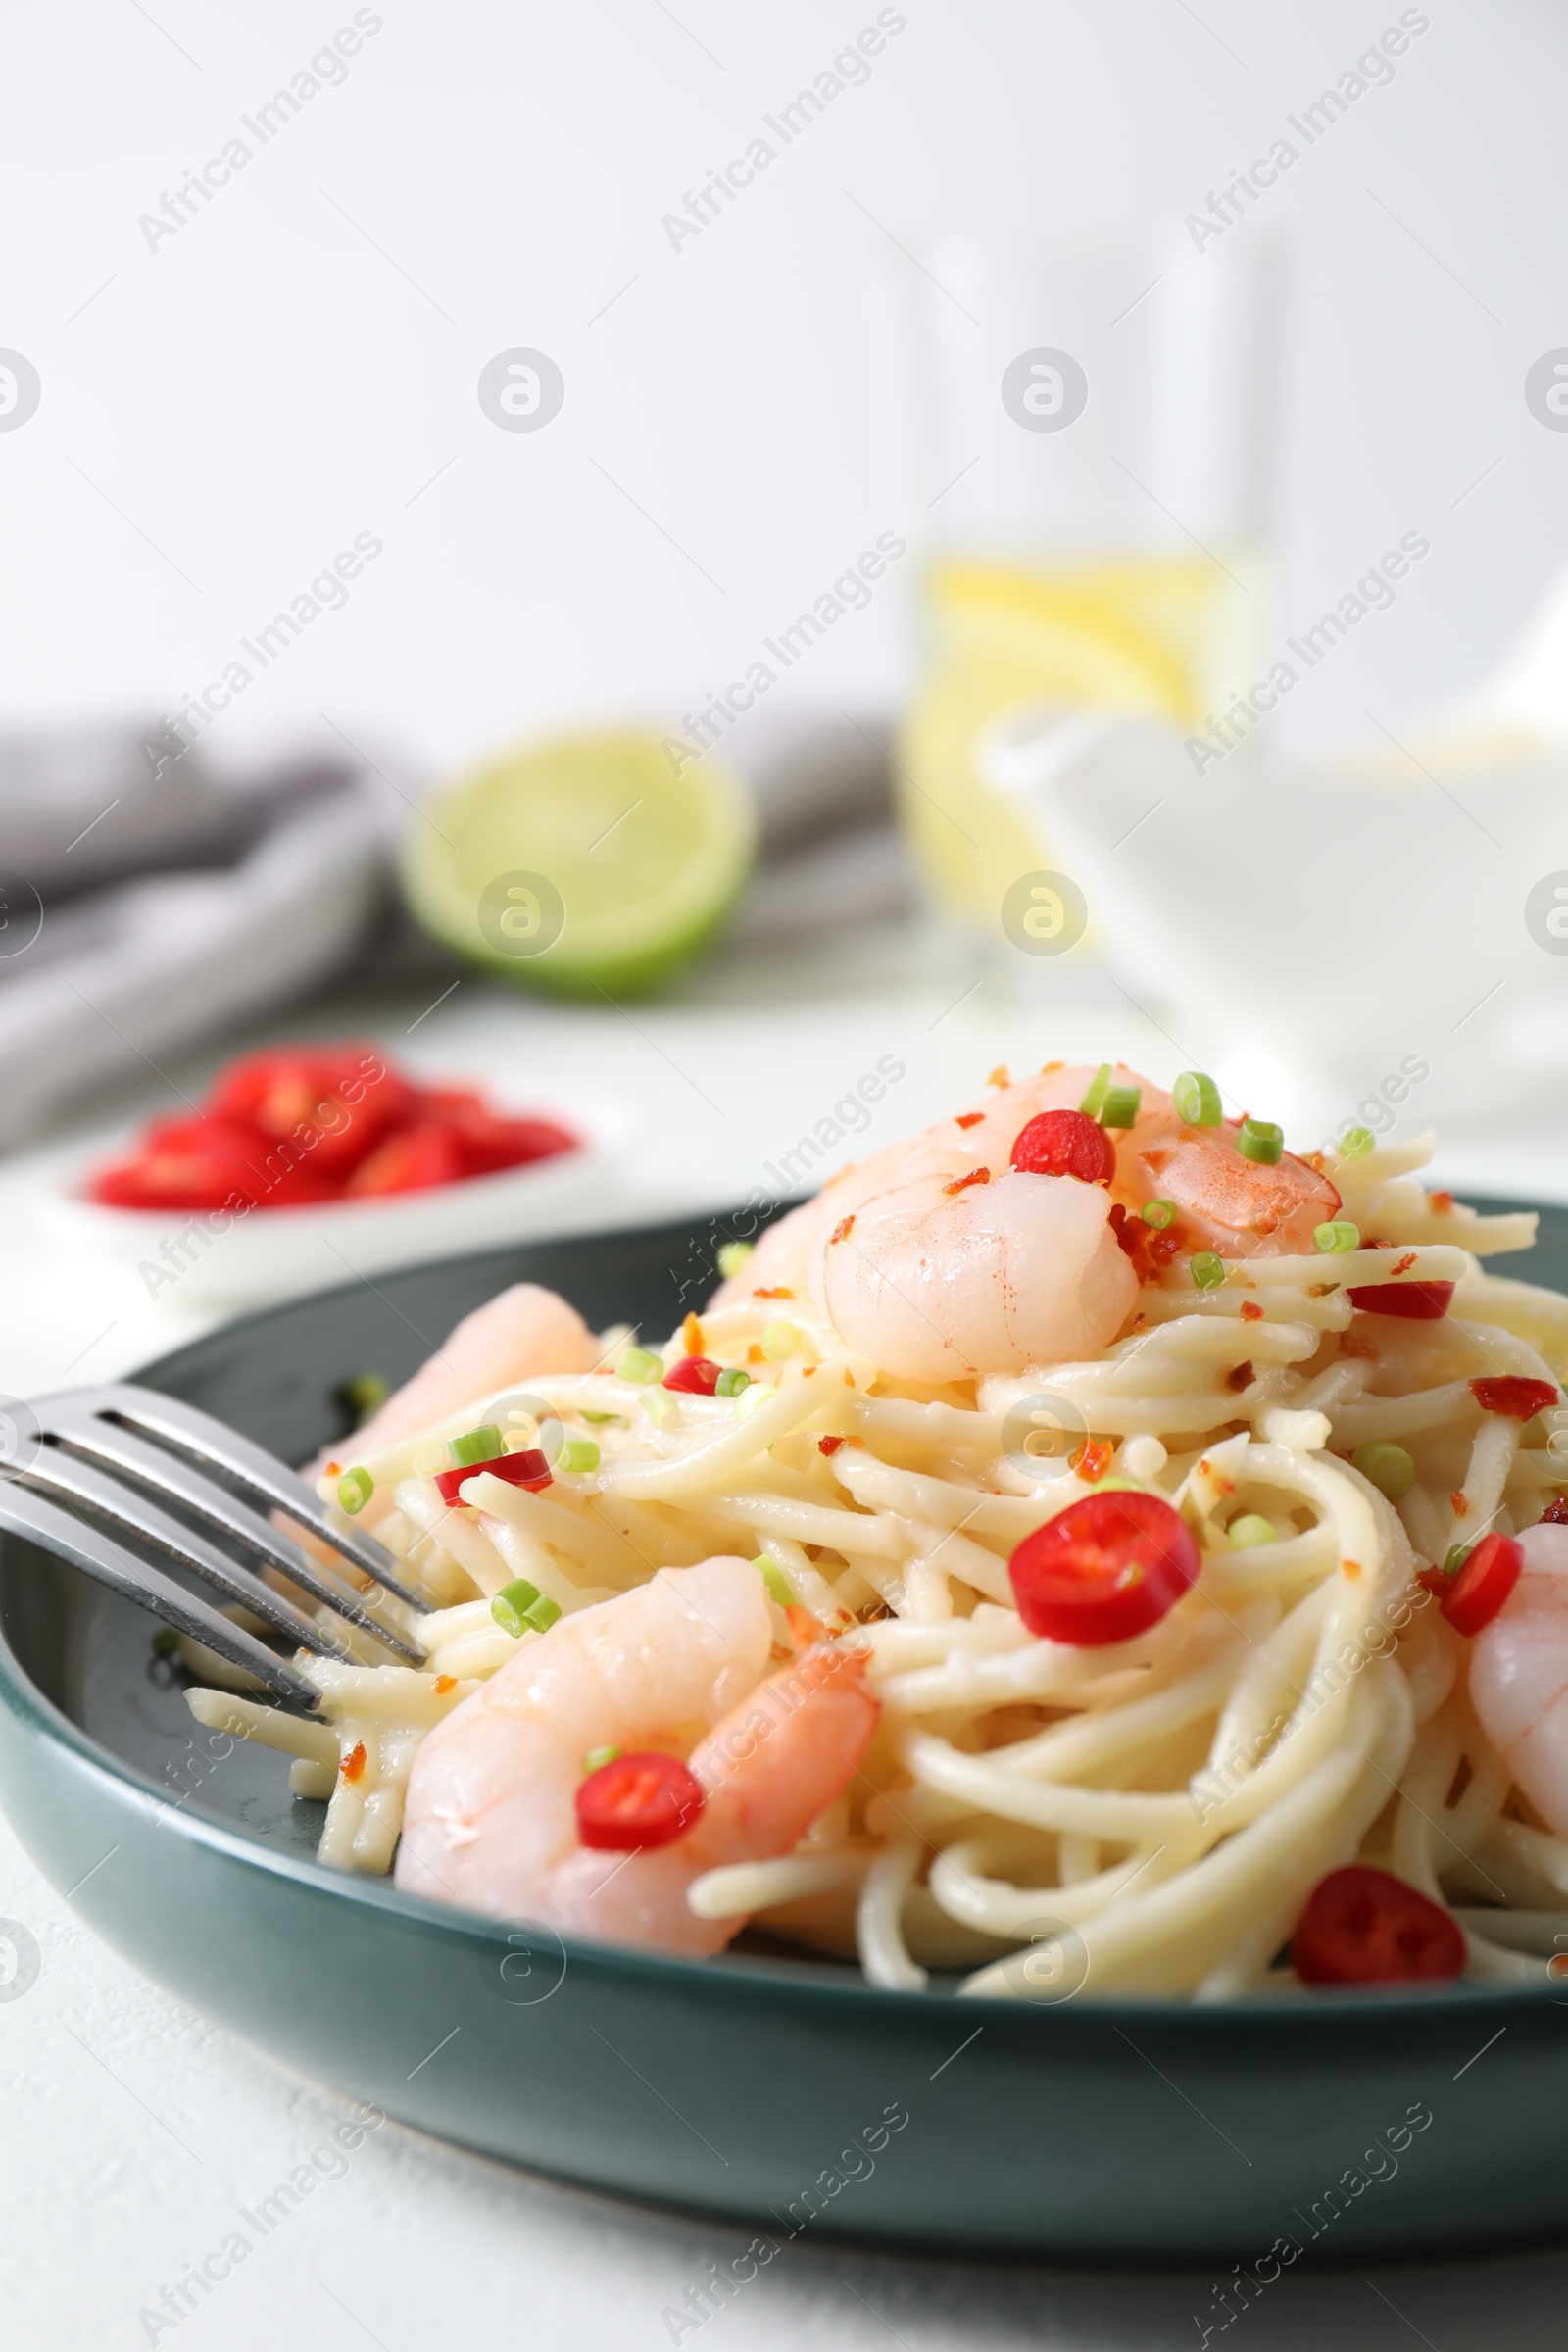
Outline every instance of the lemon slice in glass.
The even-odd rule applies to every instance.
[[[756,820],[746,788],[710,755],[676,765],[655,734],[627,731],[560,738],[505,757],[442,789],[408,833],[401,858],[402,886],[416,920],[455,952],[522,984],[561,994],[615,996],[652,990],[692,956],[715,931],[744,886],[756,848]]]

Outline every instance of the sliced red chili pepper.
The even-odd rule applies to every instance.
[[[93,1176],[87,1187],[89,1197],[105,1204],[135,1209],[210,1211],[225,1207],[236,1196],[254,1204],[272,1206],[302,1205],[338,1198],[337,1189],[291,1139],[279,1139],[234,1120],[199,1117],[152,1122],[135,1155]]]
[[[467,1173],[460,1143],[448,1125],[435,1118],[422,1118],[392,1133],[370,1152],[350,1177],[345,1190],[349,1197],[378,1196],[431,1188],[457,1182]]]
[[[1524,1563],[1521,1545],[1512,1538],[1494,1531],[1478,1540],[1441,1597],[1441,1613],[1464,1637],[1474,1637],[1499,1613],[1517,1582]]]
[[[387,1130],[414,1113],[417,1091],[366,1041],[349,1041],[332,1047],[281,1046],[239,1057],[219,1075],[208,1096],[208,1108],[214,1115],[243,1119],[274,1138],[294,1134],[304,1124],[316,1131],[310,1156],[321,1173],[342,1176],[360,1162]]]
[[[1108,1135],[1094,1119],[1076,1109],[1053,1109],[1042,1112],[1026,1123],[1015,1139],[1010,1155],[1011,1168],[1023,1172],[1071,1177],[1090,1183],[1110,1179],[1115,1169],[1115,1148]]]
[[[340,1768],[342,1777],[351,1784],[356,1783],[363,1777],[367,1763],[367,1748],[362,1740],[356,1743],[342,1758]]]
[[[1021,1618],[1030,1633],[1084,1647],[1127,1641],[1163,1617],[1196,1580],[1200,1562],[1195,1538],[1170,1504],[1157,1496],[1130,1490],[1084,1496],[1025,1538],[1012,1554],[1009,1572]]]
[[[662,1386],[673,1391],[710,1396],[714,1394],[722,1366],[712,1359],[693,1354],[678,1359],[665,1375]]]
[[[1352,1306],[1361,1312],[1407,1319],[1438,1320],[1448,1311],[1454,1289],[1453,1282],[1402,1282],[1351,1287],[1348,1294]]]
[[[967,1129],[982,1122],[984,1118],[984,1113],[976,1112],[956,1115],[956,1123],[962,1129]]]
[[[1298,1922],[1290,1948],[1297,1977],[1306,1984],[1357,1984],[1449,1980],[1461,1974],[1466,1958],[1465,1935],[1451,1915],[1401,1879],[1369,1865],[1351,1864],[1330,1873],[1315,1886]]]
[[[706,1804],[706,1791],[686,1764],[673,1756],[653,1752],[623,1755],[600,1767],[578,1786],[575,1801],[578,1835],[583,1847],[625,1852],[664,1845],[682,1835],[699,1818]]]
[[[466,1175],[480,1175],[533,1162],[577,1148],[577,1138],[559,1125],[543,1119],[503,1117],[491,1111],[478,1096],[436,1091],[424,1096],[424,1110],[449,1130],[459,1149]]]
[[[1482,1410],[1527,1422],[1536,1414],[1558,1403],[1558,1389],[1552,1384],[1521,1376],[1487,1376],[1471,1380],[1468,1384]]]
[[[450,1504],[459,1502],[461,1485],[484,1471],[508,1482],[539,1493],[552,1484],[551,1473],[543,1450],[531,1448],[502,1454],[474,1463],[457,1466],[437,1473],[435,1483],[444,1500]]]

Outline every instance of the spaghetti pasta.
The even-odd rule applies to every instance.
[[[867,1351],[864,1297],[836,1316],[827,1219],[871,1238],[868,1211],[826,1190],[816,1230],[830,1269],[815,1289],[731,1278],[714,1306],[662,1351],[750,1367],[731,1396],[645,1387],[613,1370],[530,1377],[529,1388],[595,1462],[534,1494],[476,1468],[447,1503],[427,1467],[456,1433],[496,1420],[514,1448],[535,1443],[539,1424],[504,1393],[466,1400],[420,1436],[365,1456],[372,1499],[356,1523],[391,1544],[429,1595],[427,1673],[390,1667],[360,1638],[354,1667],[307,1661],[353,1777],[335,1776],[320,1854],[339,1867],[384,1871],[392,1860],[409,1774],[425,1735],[521,1652],[488,1603],[520,1578],[565,1620],[741,1544],[765,1565],[775,1659],[814,1639],[861,1661],[881,1718],[865,1761],[795,1850],[708,1869],[689,1887],[689,1908],[858,1960],[872,1984],[908,1991],[956,1967],[974,1994],[1059,1999],[1063,1974],[1037,1966],[1040,1949],[1071,1940],[1086,1990],[1228,1999],[1297,1984],[1280,1957],[1311,1886],[1352,1860],[1389,1870],[1459,1919],[1473,1978],[1511,1983],[1544,1975],[1542,1932],[1508,1925],[1568,1907],[1568,1847],[1524,1796],[1467,1694],[1466,1644],[1423,1582],[1457,1542],[1524,1529],[1568,1482],[1568,1407],[1521,1420],[1484,1407],[1472,1383],[1501,1373],[1555,1385],[1568,1357],[1568,1301],[1482,1270],[1485,1255],[1525,1246],[1533,1220],[1477,1216],[1415,1182],[1431,1139],[1311,1173],[1363,1242],[1351,1250],[1222,1248],[1223,1280],[1200,1290],[1182,1257],[1117,1259],[1138,1275],[1102,1345],[1073,1357],[976,1363],[968,1375],[917,1376]],[[1193,1537],[1200,1570],[1174,1607],[1127,1639],[1081,1646],[1030,1633],[1008,1568],[1017,1545],[1087,1496],[1130,1491],[1162,1497]],[[320,1784],[322,1732],[285,1735],[252,1702],[195,1692],[210,1721],[293,1750],[306,1787]],[[1358,1309],[1351,1292],[1401,1283],[1453,1287],[1448,1311],[1410,1317]],[[1394,1500],[1348,1458],[1374,1440],[1404,1449],[1412,1476]],[[1002,1183],[1070,1185],[1075,1177],[969,1180],[965,1216],[1002,1218]],[[797,1336],[781,1357],[761,1345],[783,1315]],[[1068,1434],[1054,1453],[1029,1448],[1039,1426]],[[417,1623],[398,1602],[381,1601],[387,1626]],[[1189,1208],[1189,1248],[1216,1238]]]

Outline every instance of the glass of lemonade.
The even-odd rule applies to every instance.
[[[927,242],[918,286],[926,407],[927,533],[920,579],[925,661],[899,750],[901,823],[937,903],[971,928],[996,933],[1002,898],[1019,873],[1051,863],[1024,806],[992,789],[976,758],[985,732],[1012,708],[1046,702],[1136,710],[1199,728],[1258,674],[1273,623],[1267,500],[1272,486],[1279,268],[1267,247],[1085,250],[951,233]]]

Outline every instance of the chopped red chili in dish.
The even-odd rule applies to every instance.
[[[1522,1548],[1514,1539],[1495,1531],[1481,1538],[1449,1580],[1440,1601],[1441,1613],[1462,1636],[1474,1637],[1499,1613],[1518,1580],[1524,1564]]]
[[[1450,1914],[1398,1877],[1368,1865],[1351,1864],[1330,1873],[1315,1886],[1297,1925],[1291,1943],[1291,1961],[1299,1980],[1312,1984],[1440,1981],[1458,1977],[1466,1962],[1464,1934]]]
[[[675,1362],[664,1376],[662,1387],[677,1392],[710,1396],[714,1394],[717,1382],[723,1367],[715,1360],[697,1354],[689,1354]]]
[[[955,1121],[962,1129],[967,1129],[982,1122],[986,1114],[978,1112],[959,1114]]]
[[[706,1804],[705,1788],[683,1761],[667,1754],[653,1752],[618,1756],[587,1776],[576,1790],[575,1807],[580,1844],[598,1850],[629,1852],[666,1844],[682,1835],[699,1818]]]
[[[1352,1306],[1361,1312],[1407,1319],[1436,1320],[1447,1314],[1454,1289],[1452,1281],[1388,1283],[1351,1287],[1348,1294]]]
[[[944,1187],[945,1194],[951,1197],[958,1194],[972,1187],[990,1183],[990,1170],[985,1167],[979,1167]]]
[[[238,1206],[272,1209],[410,1192],[463,1182],[579,1149],[579,1138],[552,1121],[500,1114],[471,1090],[420,1086],[394,1068],[372,1045],[354,1041],[328,1047],[282,1046],[240,1057],[218,1075],[196,1116],[149,1121],[128,1155],[88,1179],[87,1196],[101,1204],[134,1210],[211,1211]]]
[[[853,1212],[839,1221],[829,1236],[829,1244],[835,1244],[847,1239],[853,1229],[855,1217]]]
[[[342,1777],[351,1784],[357,1783],[363,1776],[367,1765],[367,1748],[362,1740],[356,1743],[343,1758],[340,1767]]]
[[[1525,1422],[1558,1402],[1558,1391],[1553,1384],[1521,1376],[1488,1376],[1471,1380],[1468,1384],[1482,1410]]]
[[[1091,1183],[1108,1180],[1115,1172],[1115,1147],[1098,1121],[1075,1109],[1052,1109],[1039,1114],[1024,1125],[1013,1143],[1009,1166],[1021,1172],[1072,1177]]]
[[[520,1486],[534,1492],[541,1492],[553,1483],[544,1451],[534,1448],[508,1452],[476,1462],[446,1469],[437,1474],[435,1482],[443,1499],[451,1505],[459,1502],[462,1483],[482,1473],[494,1475],[509,1484]]]
[[[1026,1537],[1011,1555],[1009,1573],[1022,1621],[1031,1634],[1081,1646],[1099,1646],[1129,1640],[1165,1616],[1196,1580],[1201,1562],[1191,1530],[1167,1501],[1152,1494],[1130,1490],[1086,1495]]]

